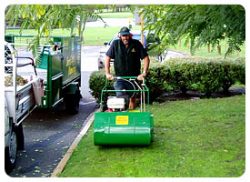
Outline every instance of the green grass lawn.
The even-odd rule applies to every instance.
[[[86,27],[86,28],[83,34],[84,36],[84,41],[83,45],[86,46],[94,46],[99,45],[103,46],[104,44],[104,42],[109,42],[119,31],[121,27],[105,27],[107,28],[101,27]],[[70,36],[70,29],[53,29],[52,36]],[[23,30],[22,35],[36,35],[36,31],[33,29],[25,29],[27,30]],[[8,29],[10,30],[6,30],[6,35],[10,34],[14,35],[18,35],[20,34],[19,29]],[[138,30],[139,28],[139,26],[134,26],[133,28],[134,30]],[[75,32],[77,35],[76,31]]]
[[[103,18],[131,18],[132,20],[133,16],[133,13],[129,12],[105,12],[98,14]]]
[[[208,47],[206,46],[202,46],[196,49],[194,53],[194,56],[205,57],[224,57],[225,54],[228,48],[227,40],[223,40],[220,42],[221,48],[221,55],[218,53],[217,48],[217,47],[214,48],[210,47],[210,52],[208,52]],[[187,55],[191,55],[189,46],[185,45],[185,43],[184,39],[180,42],[182,43],[178,43],[178,45],[172,45],[168,48],[171,50],[174,50],[178,52],[186,53]],[[243,46],[240,46],[241,51],[236,51],[229,55],[227,56],[231,58],[245,57],[245,44],[241,45]]]
[[[160,104],[155,104],[149,107],[150,112],[154,113],[154,141],[150,146],[142,147],[101,147],[93,145],[93,128],[91,128],[81,141],[68,162],[65,169],[60,176],[63,177],[237,177],[243,174],[245,169],[245,95],[225,98],[208,99],[167,102]]]

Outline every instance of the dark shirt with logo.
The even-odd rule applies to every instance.
[[[130,39],[128,48],[126,48],[122,41],[119,38],[118,40],[114,40],[111,46],[107,52],[106,55],[110,57],[112,59],[114,59],[114,67],[116,76],[137,76],[141,73],[140,68],[141,70],[141,60],[148,56],[147,52],[143,47],[140,41],[139,41],[135,39]]]

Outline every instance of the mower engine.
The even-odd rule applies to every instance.
[[[109,97],[107,101],[107,106],[109,111],[120,111],[125,109],[125,99],[123,98],[113,97]]]

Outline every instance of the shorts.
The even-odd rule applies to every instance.
[[[119,79],[118,80],[114,82],[114,89],[117,90],[136,90],[136,86],[134,85],[135,84],[127,80]],[[133,97],[135,94],[136,93],[131,91],[125,92],[121,92],[117,91],[116,94],[117,97],[126,96],[126,95],[130,97]]]

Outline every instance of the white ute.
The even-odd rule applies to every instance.
[[[5,169],[8,174],[14,167],[16,163],[17,153],[18,150],[24,150],[24,137],[23,132],[22,123],[33,110],[40,104],[39,102],[43,93],[43,80],[37,77],[35,65],[33,59],[29,57],[18,57],[17,51],[14,49],[13,45],[9,43],[5,43],[5,51],[4,74],[5,84],[4,88],[5,100],[4,107],[5,105]],[[24,70],[19,72],[19,69]]]

